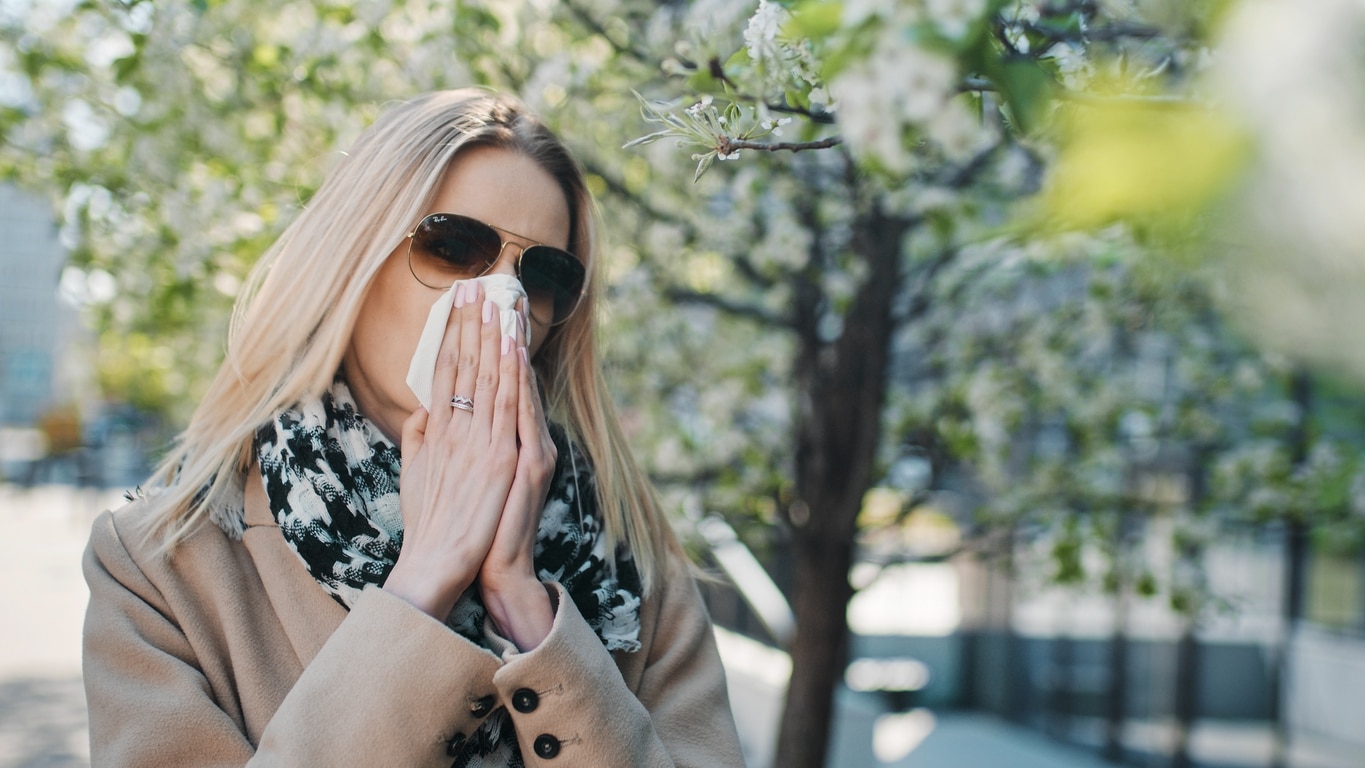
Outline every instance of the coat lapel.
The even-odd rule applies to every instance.
[[[273,516],[259,471],[254,465],[247,473],[245,500],[245,529],[243,541],[253,560],[273,608],[302,666],[306,667],[347,615],[347,611],[320,587],[285,541]]]

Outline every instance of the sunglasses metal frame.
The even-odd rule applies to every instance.
[[[569,251],[542,243],[520,234],[482,221],[469,215],[444,212],[433,212],[422,217],[405,237],[407,241],[407,251],[406,258],[410,273],[419,284],[431,289],[441,291],[448,290],[450,286],[434,286],[422,280],[418,275],[412,260],[413,245],[418,231],[427,220],[436,216],[453,217],[476,223],[489,229],[499,236],[499,247],[496,254],[474,278],[480,277],[486,274],[497,264],[506,248],[510,245],[520,249],[513,269],[519,281],[525,282],[522,278],[522,262],[528,250],[543,248],[565,254],[581,264],[577,256]],[[545,323],[550,326],[556,326],[568,321],[577,311],[587,290],[587,270],[584,266],[583,281],[574,300],[574,304],[561,320]],[[530,245],[524,245],[507,239],[502,235],[508,235],[527,241]]]

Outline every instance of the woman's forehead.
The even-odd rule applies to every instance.
[[[558,180],[525,154],[500,148],[477,147],[459,153],[445,171],[427,213],[438,212],[458,213],[478,219],[499,229],[532,241],[568,249],[572,223],[569,205]]]

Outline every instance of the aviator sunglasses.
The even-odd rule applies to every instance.
[[[503,233],[527,240],[524,236],[485,223],[471,217],[449,213],[433,213],[423,218],[408,236],[408,262],[411,273],[423,286],[444,291],[457,281],[477,277],[485,273],[496,263],[507,246],[521,248],[514,271],[527,292],[532,317],[542,324],[555,325],[565,322],[578,307],[583,293],[585,270],[583,264],[571,252],[539,243],[523,246],[503,239]]]

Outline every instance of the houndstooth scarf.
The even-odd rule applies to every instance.
[[[343,606],[350,607],[366,587],[383,585],[402,547],[403,525],[399,504],[400,450],[357,410],[347,385],[339,377],[322,397],[285,410],[257,431],[255,447],[271,508],[285,538],[318,583]],[[621,547],[609,562],[589,463],[555,424],[549,429],[559,454],[539,526],[533,561],[541,581],[559,581],[608,650],[638,651],[640,588],[639,574],[628,551]],[[508,714],[500,708],[466,743],[454,766],[523,766]],[[486,611],[477,589],[470,589],[458,600],[446,623],[460,635],[487,649],[483,628]]]

